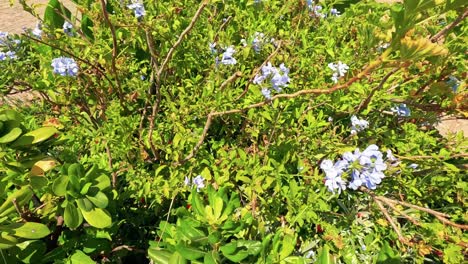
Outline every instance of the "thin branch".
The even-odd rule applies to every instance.
[[[455,227],[465,230],[467,230],[468,229],[468,225],[458,224],[448,220],[448,219],[445,218],[437,215],[435,215],[436,218],[445,224]]]
[[[445,27],[435,35],[430,38],[431,42],[435,43],[436,42],[441,38],[444,36],[452,29],[465,19],[468,15],[468,9],[464,8],[466,9],[461,13],[459,15],[454,21]]]
[[[385,75],[380,82],[377,87],[374,88],[365,100],[364,99],[356,109],[356,112],[360,112],[363,109],[367,107],[370,102],[376,91],[381,89],[387,80],[394,74],[402,68],[398,67],[392,70]]]
[[[398,209],[394,204],[390,203],[384,203],[397,213],[401,215],[405,218],[411,222],[415,225],[420,226],[421,224],[420,225],[419,221]]]
[[[400,159],[406,160],[410,160],[429,159],[445,159],[443,160],[449,159],[463,157],[468,157],[468,154],[464,153],[460,154],[456,154],[448,156],[449,157],[443,156],[426,156],[422,155],[418,156],[403,156],[395,155]]]
[[[407,245],[411,245],[411,244],[402,234],[400,230],[389,214],[387,210],[382,204],[379,199],[377,199],[375,195],[371,194],[372,197],[379,208],[398,236],[399,241]]]
[[[216,43],[218,41],[219,37],[219,33],[223,30],[230,21],[232,18],[232,16],[230,16],[226,18],[223,23],[218,30],[214,38],[213,42]]]
[[[114,76],[117,86],[117,91],[119,95],[119,97],[122,103],[123,103],[124,97],[123,99],[123,94],[118,76],[118,74],[116,66],[116,59],[118,51],[117,39],[115,31],[115,29],[109,18],[108,12],[107,12],[106,8],[106,4],[105,0],[100,0],[101,4],[103,16],[111,31],[113,47],[112,48],[112,56],[111,65]]]
[[[132,251],[140,253],[146,253],[146,251],[141,249],[139,249],[133,246],[123,245],[121,245],[116,247],[111,250],[112,253],[122,250]]]
[[[345,89],[349,87],[353,83],[358,81],[368,74],[382,63],[382,57],[379,57],[377,60],[369,64],[366,68],[343,84],[337,84],[329,89],[315,89],[301,90],[297,92],[290,94],[280,94],[273,96],[270,100],[261,102],[247,106],[243,108],[217,112],[215,110],[207,115],[207,120],[204,127],[202,134],[199,139],[197,143],[190,153],[183,159],[175,163],[174,162],[174,167],[180,165],[186,162],[195,156],[196,153],[203,143],[206,137],[212,122],[212,119],[217,116],[232,114],[244,112],[251,109],[258,108],[262,107],[271,103],[272,101],[280,99],[285,98],[289,99],[304,95],[313,94],[330,94],[336,91]]]
[[[237,71],[226,80],[222,83],[219,89],[219,90],[223,91],[227,85],[231,83],[237,79],[238,78],[242,76],[242,72],[238,71]]]
[[[117,174],[114,170],[113,172],[113,161],[110,149],[108,144],[106,141],[106,151],[108,158],[108,164],[110,168],[110,170],[112,174],[112,187],[115,189],[117,185]]]
[[[267,64],[279,51],[282,45],[282,42],[278,40],[276,49],[269,55],[259,67],[255,68],[248,82],[247,83],[245,88],[243,92],[235,99],[236,101],[243,97],[248,91],[249,89],[249,87],[252,82],[257,74],[259,73],[263,66]]]
[[[450,218],[450,216],[444,213],[439,212],[431,209],[415,205],[405,202],[396,200],[381,196],[376,196],[376,199],[380,200],[386,203],[390,203],[397,204],[408,207],[418,210],[423,211],[427,213],[431,214],[435,216],[440,216],[446,218]],[[372,192],[367,192],[370,193]]]
[[[196,12],[187,28],[182,32],[178,39],[173,45],[169,51],[160,68],[157,74],[157,78],[160,79],[160,77],[170,59],[171,59],[173,54],[175,50],[182,42],[184,37],[191,31],[202,12],[204,8],[205,8],[209,1],[208,0],[204,0],[201,4]]]

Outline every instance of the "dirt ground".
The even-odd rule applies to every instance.
[[[10,5],[10,0],[0,0],[0,31],[20,34],[23,32],[23,28],[34,28],[37,22],[37,18],[24,11],[21,6],[16,1],[12,8]],[[468,120],[458,119],[450,119],[446,120],[441,120],[437,128],[443,136],[452,132],[463,131],[466,138],[468,135]],[[38,11],[38,13],[42,13],[48,0],[27,0],[27,3],[34,4]],[[401,0],[377,0],[376,1],[389,3],[398,2]],[[22,96],[26,100],[30,99],[31,95],[26,94],[24,95],[17,95],[21,100]],[[69,0],[68,0],[63,3],[68,7],[72,6]]]

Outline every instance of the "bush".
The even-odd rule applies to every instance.
[[[93,263],[97,262],[127,263],[330,263],[461,263],[466,257],[466,159],[466,141],[462,133],[442,138],[433,126],[442,115],[462,115],[466,109],[465,68],[466,1],[406,0],[402,3],[384,4],[373,1],[180,1],[98,1],[74,0],[77,9],[70,10],[58,0],[50,0],[39,25],[21,35],[0,34],[0,90],[5,96],[20,91],[32,91],[40,97],[29,106],[4,105],[0,117],[0,224],[0,248],[7,263]],[[33,8],[20,1],[26,11],[36,14]]]

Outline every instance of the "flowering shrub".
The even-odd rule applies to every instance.
[[[121,263],[368,263],[432,262],[461,263],[466,257],[466,214],[465,210],[466,140],[461,133],[444,138],[432,127],[442,115],[462,116],[466,109],[464,20],[467,15],[465,1],[406,0],[392,5],[368,1],[187,1],[103,1],[74,0],[76,11],[71,11],[58,0],[50,0],[37,26],[20,35],[0,34],[0,91],[4,97],[26,91],[38,96],[26,107],[5,99],[0,115],[0,246],[5,263],[51,263],[56,262],[87,263],[104,262]],[[24,9],[37,16],[33,8],[21,0]]]

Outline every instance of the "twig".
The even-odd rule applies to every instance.
[[[291,99],[302,95],[315,94],[329,94],[339,90],[345,89],[355,82],[361,79],[368,74],[382,63],[382,57],[379,57],[377,60],[371,63],[362,71],[355,76],[350,79],[344,84],[337,84],[329,89],[313,89],[303,90],[290,94],[280,94],[273,96],[270,100],[261,102],[247,106],[243,108],[217,112],[215,110],[207,115],[207,120],[204,127],[202,134],[199,139],[197,143],[190,153],[183,159],[173,164],[175,166],[181,165],[189,160],[194,157],[196,153],[203,143],[210,127],[214,117],[223,115],[239,113],[244,112],[250,109],[259,108],[269,104],[272,101],[284,98]]]
[[[238,71],[237,71],[226,80],[222,83],[219,89],[219,90],[223,91],[228,84],[233,82],[234,81],[238,78],[242,76],[242,72]]]
[[[177,47],[181,44],[184,37],[191,31],[202,12],[208,3],[208,0],[204,0],[200,5],[198,9],[192,19],[190,23],[187,27],[181,34],[178,39],[173,45],[169,51],[160,68],[157,74],[157,78],[160,79],[160,77],[170,59],[171,59],[174,52]]]
[[[17,202],[15,197],[14,199],[13,197],[12,202],[18,214],[22,217],[23,214],[20,208],[19,207],[18,203]]]
[[[435,215],[436,218],[445,224],[462,229],[466,230],[468,229],[468,225],[458,224],[448,220],[448,219],[445,218],[437,215]]]
[[[112,174],[112,187],[115,189],[117,185],[117,174],[114,170],[113,172],[113,161],[110,149],[108,144],[106,141],[106,151],[108,158],[108,164],[110,168],[110,170]]]
[[[454,21],[445,27],[435,35],[430,38],[431,42],[436,42],[441,38],[444,36],[452,29],[456,26],[468,16],[468,9],[464,8],[466,9],[461,13],[459,15]]]
[[[120,83],[116,66],[116,59],[118,51],[117,50],[118,46],[117,43],[117,39],[115,31],[115,29],[109,18],[108,13],[106,9],[106,4],[105,0],[101,0],[100,3],[101,1],[102,12],[104,16],[104,18],[109,27],[111,31],[113,45],[112,50],[111,66],[117,86],[117,90],[122,106],[124,101],[123,94]]]
[[[404,156],[394,155],[396,156],[400,159],[407,160],[411,160],[428,159],[435,159],[433,158],[442,159],[447,159],[463,157],[468,157],[468,154],[464,153],[466,154],[455,154],[447,157],[443,156],[426,156],[422,155],[418,156]]]
[[[156,156],[157,152],[155,147],[152,141],[152,137],[154,129],[154,120],[159,108],[160,98],[159,91],[161,83],[161,75],[172,56],[175,50],[182,42],[184,38],[192,29],[199,18],[203,10],[206,6],[208,4],[208,0],[204,0],[200,5],[198,9],[194,15],[190,23],[187,27],[181,34],[178,39],[173,45],[170,49],[159,69],[156,74],[156,80],[157,98],[155,102],[152,107],[152,111],[151,115],[149,119],[150,122],[149,127],[149,136],[148,140],[152,151],[154,156]]]
[[[398,236],[399,241],[407,245],[411,245],[411,243],[402,235],[400,230],[395,223],[391,217],[388,213],[387,209],[383,206],[379,199],[377,199],[375,195],[371,194],[372,197],[379,208]]]
[[[384,203],[397,213],[400,214],[411,222],[415,225],[419,226],[421,225],[418,220],[399,210],[394,204],[390,203]]]
[[[259,67],[255,68],[248,82],[247,83],[245,88],[243,92],[235,99],[236,101],[243,97],[248,91],[249,89],[249,87],[252,82],[257,74],[259,73],[263,66],[267,64],[279,51],[282,45],[282,41],[278,41],[277,43],[277,47],[265,60]]]
[[[221,32],[230,21],[232,18],[232,16],[229,16],[229,17],[225,19],[223,23],[218,30],[214,38],[213,42],[216,43],[218,41],[219,37],[219,32]]]
[[[394,74],[399,70],[402,68],[398,67],[396,68],[395,68],[386,74],[382,79],[378,85],[378,86],[373,89],[372,90],[366,99],[359,104],[355,111],[359,113],[362,109],[367,107],[376,91],[381,89],[387,80]]]
[[[168,214],[166,218],[166,220],[162,229],[161,230],[161,234],[163,234],[164,233],[167,226],[167,224],[169,221],[170,216],[170,212],[172,209],[176,195],[171,199],[171,202],[168,210]],[[162,239],[162,235],[161,235],[158,240],[158,246]]]
[[[121,246],[118,246],[112,249],[111,251],[112,253],[122,250],[126,249],[124,250],[132,251],[140,253],[146,253],[146,251],[141,249],[139,249],[133,246],[123,245],[119,245]]]

